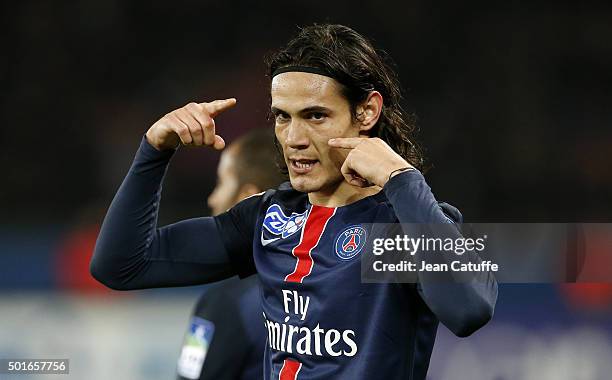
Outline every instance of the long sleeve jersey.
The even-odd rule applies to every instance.
[[[295,191],[288,183],[243,201],[219,216],[190,219],[159,228],[157,221],[163,178],[174,151],[156,151],[144,138],[133,163],[110,207],[103,224],[91,264],[92,275],[113,289],[131,289],[190,285],[215,281],[237,274],[242,277],[257,273],[261,284],[262,315],[253,316],[252,329],[267,329],[263,379],[267,380],[364,379],[425,379],[439,321],[459,336],[467,336],[485,324],[492,316],[497,296],[497,284],[490,272],[474,273],[473,281],[441,282],[421,273],[417,283],[365,283],[361,281],[361,260],[368,237],[368,227],[374,223],[408,223],[447,224],[451,221],[461,222],[461,214],[451,206],[437,202],[421,173],[413,169],[392,177],[379,193],[341,207],[325,207],[311,204],[306,193]],[[452,237],[461,237],[459,228],[444,229]]]

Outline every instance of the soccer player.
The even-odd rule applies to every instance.
[[[251,324],[254,319],[260,318],[262,312],[258,281],[255,274],[241,280],[236,276],[213,285],[205,291],[198,301],[190,320],[183,347],[177,365],[178,379],[221,380],[248,380],[261,379],[263,370],[263,355],[267,334],[264,328],[252,328]],[[217,171],[217,183],[214,190],[207,200],[214,216],[221,214],[243,199],[279,185],[284,178],[279,171],[273,170],[275,163],[274,135],[271,129],[255,129],[242,136],[226,148],[221,155]]]
[[[190,219],[160,228],[155,227],[163,177],[170,160],[179,145],[209,146],[219,150],[225,146],[213,119],[236,104],[235,98],[203,103],[191,103],[167,114],[147,130],[128,174],[110,206],[101,231],[91,265],[91,274],[111,288],[128,289],[196,284],[220,280],[236,274],[242,277],[257,273],[261,283],[262,319],[252,321],[252,328],[267,328],[268,342],[264,355],[264,379],[425,379],[439,320],[458,336],[467,336],[491,320],[497,296],[497,284],[490,272],[469,272],[470,281],[442,282],[430,272],[418,273],[418,283],[361,283],[361,261],[370,223],[403,223],[440,224],[449,238],[461,238],[460,231],[448,221],[461,222],[461,216],[455,208],[437,202],[419,169],[422,161],[411,136],[413,128],[404,118],[400,105],[399,80],[381,55],[367,39],[348,27],[337,25],[316,25],[305,28],[269,60],[271,81],[271,109],[275,119],[275,133],[288,169],[290,183],[243,201],[219,216]]]

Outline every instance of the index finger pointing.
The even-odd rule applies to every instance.
[[[216,100],[212,102],[206,103],[201,103],[202,106],[208,111],[210,116],[214,117],[226,110],[232,107],[236,104],[237,100],[234,98],[230,98],[228,99],[220,100]]]
[[[348,138],[335,138],[331,139],[328,141],[328,145],[333,147],[349,149],[353,149],[367,138],[355,137],[352,137]]]

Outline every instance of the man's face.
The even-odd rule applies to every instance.
[[[218,215],[224,212],[236,204],[240,200],[238,196],[239,192],[240,183],[234,169],[236,159],[234,149],[231,147],[222,153],[217,170],[217,182],[215,188],[208,198],[208,204],[212,211],[213,215]]]
[[[344,179],[340,170],[348,151],[329,148],[328,139],[340,137],[357,137],[360,129],[353,124],[349,104],[340,92],[340,84],[331,78],[315,74],[299,72],[287,72],[274,76],[271,87],[272,112],[275,117],[275,134],[282,148],[292,187],[300,192],[333,192]]]

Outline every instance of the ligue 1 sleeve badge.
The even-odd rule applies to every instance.
[[[350,260],[359,254],[364,247],[366,242],[366,232],[364,228],[360,226],[354,225],[344,229],[337,237],[335,241],[335,252],[338,257],[343,260]]]
[[[185,337],[184,342],[178,362],[177,367],[177,371],[180,376],[189,379],[199,379],[203,365],[205,359],[214,334],[215,327],[213,322],[194,316],[191,321],[190,327]]]

